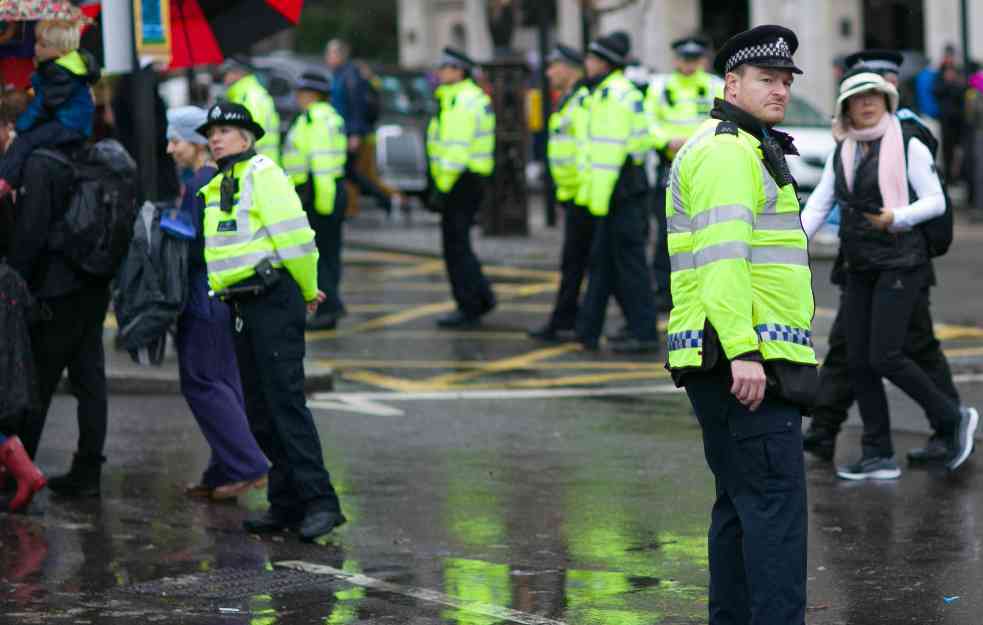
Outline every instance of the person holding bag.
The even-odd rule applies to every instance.
[[[840,238],[846,266],[845,314],[849,370],[864,426],[861,459],[836,470],[839,478],[852,480],[897,479],[901,473],[895,460],[890,431],[890,415],[882,379],[886,377],[937,419],[948,448],[947,468],[952,472],[962,466],[971,453],[979,415],[974,408],[960,408],[902,349],[914,306],[931,281],[931,256],[927,239],[919,226],[945,213],[945,199],[930,150],[917,136],[907,134],[896,116],[899,97],[895,87],[878,74],[862,69],[847,74],[841,82],[833,133],[839,144],[827,162],[822,180],[808,202],[802,216],[803,227],[809,238],[820,228],[834,202],[841,206]]]

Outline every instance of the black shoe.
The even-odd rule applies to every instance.
[[[820,427],[816,427],[813,422],[803,436],[803,450],[818,458],[827,462],[833,460],[835,453],[835,446],[837,433]]]
[[[436,322],[437,326],[443,328],[457,328],[461,329],[478,327],[481,323],[480,316],[474,316],[468,315],[460,311],[455,311],[445,316],[440,318]]]
[[[286,512],[270,508],[260,518],[244,520],[243,525],[244,530],[250,533],[261,534],[276,533],[289,530],[296,530],[300,525],[298,515],[292,515]]]
[[[611,347],[613,352],[625,354],[645,354],[658,352],[660,344],[658,340],[642,340],[632,337],[630,337],[623,341],[612,342]]]
[[[547,323],[547,324],[528,331],[528,336],[531,338],[551,342],[555,342],[559,340],[557,331],[551,324]]]
[[[933,434],[923,447],[908,450],[907,457],[910,464],[920,464],[945,461],[948,457],[949,453],[949,449],[946,444],[944,436],[939,434]]]
[[[315,510],[308,513],[301,523],[299,532],[302,540],[309,542],[316,540],[319,537],[327,534],[336,528],[344,524],[347,520],[341,512],[331,511],[319,511]]]
[[[950,458],[946,466],[949,471],[953,472],[962,466],[969,457],[974,447],[974,437],[979,421],[979,415],[976,409],[971,407],[960,408],[961,419],[954,435],[954,441],[950,448]]]
[[[337,314],[324,314],[322,315],[316,315],[306,322],[306,330],[332,330],[336,329],[339,317]]]
[[[77,453],[73,459],[72,465],[68,473],[50,478],[48,482],[48,488],[57,495],[64,497],[98,497],[101,493],[101,464],[105,461],[105,457],[91,458],[80,457]]]

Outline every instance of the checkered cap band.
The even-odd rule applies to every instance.
[[[785,59],[792,62],[792,53],[786,41],[780,36],[776,41],[747,47],[738,50],[730,57],[725,65],[725,72],[729,72],[739,65],[752,62],[756,60],[773,59]]]
[[[668,335],[668,350],[672,351],[695,348],[701,348],[703,343],[703,330],[688,330]]]
[[[809,347],[813,346],[811,331],[807,329],[802,329],[780,324],[762,324],[755,327],[755,329],[762,341],[778,341],[787,342]]]

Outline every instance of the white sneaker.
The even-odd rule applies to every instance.
[[[963,465],[973,451],[975,432],[979,423],[979,415],[977,410],[973,407],[964,407],[959,409],[961,417],[956,436],[956,441],[953,458],[947,463],[947,469],[951,472],[956,470]]]

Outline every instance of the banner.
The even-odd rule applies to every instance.
[[[149,58],[158,63],[169,65],[171,61],[171,31],[169,10],[170,0],[133,0],[135,38],[138,56],[141,60]]]

